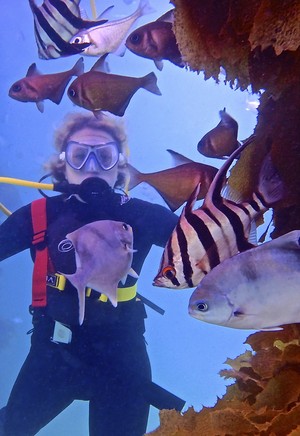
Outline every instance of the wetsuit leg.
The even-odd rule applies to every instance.
[[[34,332],[32,339],[32,345],[29,353],[22,367],[14,385],[7,404],[5,413],[4,436],[25,436],[34,435],[72,402],[74,398],[69,386],[72,385],[72,372],[64,360],[59,350],[59,345],[53,343],[43,338],[34,338],[39,332]]]
[[[149,402],[144,393],[145,384],[142,380],[151,381],[151,369],[142,330],[126,337],[120,335],[110,340],[106,347],[107,352],[105,357],[107,365],[105,369],[98,373],[95,381],[94,392],[90,402],[90,416],[89,420],[90,436],[141,436],[145,434],[147,425],[149,410]]]

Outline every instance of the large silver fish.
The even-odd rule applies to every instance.
[[[81,19],[79,6],[80,0],[44,0],[40,6],[36,5],[35,0],[29,0],[34,19],[34,29],[36,42],[37,44],[39,57],[43,59],[49,59],[72,55],[80,53],[88,44],[82,44],[78,45],[69,43],[69,40],[77,33],[79,29],[88,28],[92,26],[100,25],[108,21],[101,19],[102,20],[92,21]]]
[[[123,54],[126,47],[122,47],[127,34],[130,29],[137,19],[146,14],[154,11],[150,6],[147,0],[140,0],[137,10],[132,14],[122,19],[112,21],[108,21],[105,25],[97,25],[88,29],[82,29],[70,39],[70,43],[75,44],[78,48],[82,43],[83,47],[83,54],[93,56],[101,56],[105,54],[114,52],[121,55]]]
[[[73,274],[66,274],[62,273],[73,285],[77,289],[79,301],[79,323],[82,324],[84,318],[85,300],[85,288],[89,287],[98,292],[106,295],[114,306],[117,307],[117,291],[118,283],[129,274],[137,276],[131,268],[133,253],[133,234],[131,226],[125,223],[111,220],[101,220],[85,225],[65,237],[72,242],[75,251],[76,265],[76,272]]]
[[[191,296],[189,304],[189,312],[191,316],[206,322],[239,329],[276,329],[282,325],[300,322],[300,230],[295,230],[274,240],[232,257],[214,268],[201,282]]]
[[[193,210],[199,188],[194,191],[183,210],[179,220],[166,245],[161,261],[159,271],[153,282],[156,286],[179,289],[197,286],[206,274],[222,261],[238,253],[253,247],[249,240],[251,224],[274,203],[283,197],[283,184],[274,168],[269,155],[264,160],[259,176],[258,191],[253,194],[249,202],[237,202],[223,198],[221,194],[227,171],[235,158],[254,139],[250,138],[231,155],[217,173],[205,197],[203,204],[200,208]]]

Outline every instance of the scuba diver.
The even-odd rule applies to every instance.
[[[115,118],[107,115],[97,118],[92,115],[77,113],[68,115],[65,121],[55,134],[55,145],[58,152],[48,163],[53,178],[62,188],[63,194],[39,199],[11,214],[0,227],[0,261],[29,248],[34,262],[31,312],[33,325],[30,350],[13,387],[6,406],[0,411],[4,436],[25,436],[34,435],[76,399],[89,401],[89,435],[94,436],[142,436],[146,431],[150,403],[160,409],[182,409],[185,402],[151,381],[151,369],[144,338],[146,313],[142,297],[137,293],[136,284],[137,278],[128,275],[125,283],[119,282],[117,307],[113,306],[106,296],[90,288],[86,289],[84,318],[83,323],[79,323],[77,290],[61,273],[72,274],[76,271],[76,260],[74,250],[66,241],[66,235],[87,224],[100,220],[114,220],[129,224],[133,228],[134,246],[132,268],[138,275],[152,244],[164,247],[179,218],[163,206],[132,198],[115,190],[123,187],[126,179],[126,159],[125,154],[127,139],[123,128]]]

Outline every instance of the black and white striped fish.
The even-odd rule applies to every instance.
[[[199,186],[194,190],[182,212],[179,221],[166,245],[161,261],[159,271],[153,281],[155,286],[179,289],[195,287],[209,271],[224,260],[238,253],[255,246],[248,241],[251,225],[258,216],[263,213],[274,203],[283,197],[283,184],[271,161],[271,156],[267,155],[262,164],[259,177],[258,190],[252,195],[252,199],[248,202],[239,203],[223,198],[221,193],[227,171],[234,160],[249,143],[253,142],[253,137],[250,138],[234,151],[217,173],[207,193],[202,206],[196,210],[192,210],[197,197]]]
[[[69,41],[80,29],[87,29],[96,25],[104,24],[107,20],[90,21],[81,19],[79,5],[80,0],[44,0],[40,6],[36,5],[35,0],[29,0],[34,19],[34,27],[35,37],[38,48],[39,57],[43,59],[50,59],[77,54],[82,52],[89,44],[70,44]]]

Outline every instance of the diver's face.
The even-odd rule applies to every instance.
[[[99,177],[108,183],[112,188],[114,187],[118,177],[118,160],[119,154],[117,150],[117,157],[114,150],[114,146],[115,140],[108,132],[90,128],[85,128],[75,132],[70,136],[66,151],[66,161],[65,176],[68,182],[74,184],[79,184],[86,179],[92,177]],[[113,159],[112,163],[113,167],[109,169],[103,169],[100,164],[96,156],[95,155],[97,149],[97,156],[102,159],[103,156],[104,168],[106,164],[106,159]],[[80,162],[85,162],[82,167],[80,167]],[[84,156],[88,154],[88,158],[85,161]],[[108,161],[108,168],[111,166]],[[109,155],[112,151],[112,156]],[[117,162],[114,164],[116,158]]]

